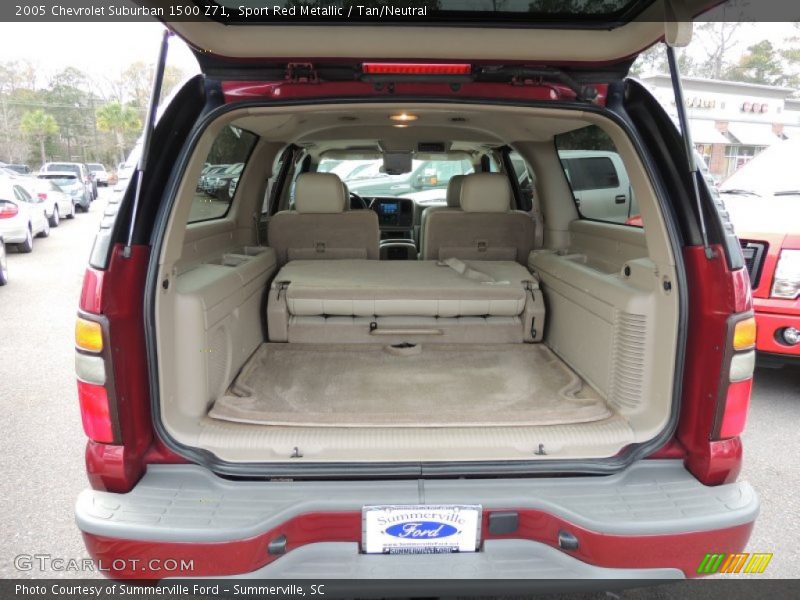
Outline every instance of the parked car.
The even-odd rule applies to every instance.
[[[592,150],[559,150],[559,156],[582,215],[587,218],[613,221],[623,223],[639,212],[634,200],[630,183],[621,158],[616,152]]]
[[[221,201],[229,201],[229,187],[231,180],[238,177],[242,171],[243,163],[228,165],[225,169],[209,172],[204,178],[202,190],[206,195],[213,197]]]
[[[342,22],[315,23],[313,36],[300,35],[283,20],[233,22],[205,19],[166,23],[195,49],[203,73],[180,88],[155,125],[140,185],[129,187],[99,229],[84,279],[76,330],[76,367],[89,485],[76,502],[76,520],[89,554],[119,579],[164,577],[151,565],[173,560],[169,577],[317,578],[332,574],[380,580],[369,595],[401,595],[404,580],[437,579],[437,594],[469,596],[476,586],[444,589],[443,577],[493,578],[492,594],[501,595],[506,580],[561,577],[560,586],[606,589],[609,580],[705,576],[709,553],[741,555],[759,512],[758,494],[739,476],[755,354],[755,320],[743,254],[725,213],[705,187],[693,185],[685,141],[658,100],[627,72],[637,52],[663,38],[675,44],[682,27],[664,27],[662,5],[606,12],[606,3],[571,3],[575,26],[548,3],[501,3],[507,12],[491,12],[488,3],[438,1],[428,22],[381,23],[379,34],[345,35]],[[615,147],[618,186],[601,177],[598,182],[638,203],[644,228],[625,226],[618,214],[587,218],[591,187],[579,205],[557,148],[586,152]],[[397,166],[411,160],[413,174],[370,208],[351,207],[341,177],[313,169],[325,153],[357,159],[368,151]],[[223,212],[192,218],[198,175],[211,162],[243,165],[237,193]],[[401,194],[445,183],[436,166],[462,157],[459,202],[421,209]],[[537,220],[511,157],[515,151],[524,162],[545,219]],[[685,0],[681,14],[703,14],[716,0]],[[451,6],[476,27],[453,28]],[[370,190],[357,192],[377,197],[387,175]]]
[[[217,164],[215,165],[209,165],[203,169],[197,183],[196,190],[207,193],[210,188],[210,180],[228,169],[232,166],[228,164]]]
[[[105,168],[102,164],[98,163],[88,163],[87,166],[90,172],[94,174],[96,181],[98,186],[103,187],[107,187],[109,184],[109,175]]]
[[[4,168],[15,172],[21,175],[27,175],[31,174],[31,170],[29,166],[22,164],[7,164],[3,166]]]
[[[14,244],[19,253],[30,253],[33,249],[33,237],[49,237],[50,226],[44,211],[44,203],[30,195],[22,185],[0,177],[0,232],[5,244]]]
[[[86,165],[82,163],[66,162],[50,162],[45,164],[40,168],[40,173],[46,173],[59,172],[57,173],[71,172],[75,174],[85,187],[91,202],[97,197],[96,188],[96,184],[91,173]]]
[[[800,365],[800,169],[800,139],[791,139],[767,148],[722,183],[719,190],[740,238],[752,286],[758,331],[757,346],[759,362],[767,366]]]
[[[467,174],[473,171],[473,166],[467,158],[456,160],[413,160],[410,172],[396,175],[390,175],[383,172],[376,172],[381,163],[368,165],[363,168],[373,168],[372,177],[365,178],[357,172],[352,179],[342,178],[352,192],[364,197],[406,197],[410,194],[435,190],[445,191],[451,176]]]
[[[58,227],[62,218],[72,219],[75,215],[75,203],[69,193],[60,188],[55,181],[48,176],[40,177],[32,178],[33,185],[35,189],[35,196],[44,203],[45,213],[49,221],[51,227]]]
[[[40,172],[37,176],[38,179],[49,181],[58,186],[63,192],[69,196],[73,208],[63,216],[74,217],[75,210],[79,210],[86,213],[90,208],[92,200],[90,191],[80,178],[72,171],[59,172],[57,171],[48,171],[46,172]]]
[[[7,256],[5,244],[2,235],[0,235],[0,286],[5,286],[8,282],[8,273]]]

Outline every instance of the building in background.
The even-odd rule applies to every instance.
[[[697,149],[705,159],[711,173],[717,181],[722,181],[764,149],[784,139],[800,136],[800,99],[789,98],[796,90],[782,87],[690,77],[682,78],[684,95],[693,141]],[[677,122],[677,114],[670,77],[664,73],[640,77],[642,81]]]

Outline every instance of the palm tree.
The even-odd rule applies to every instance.
[[[41,160],[42,164],[46,163],[45,143],[48,137],[57,134],[59,130],[58,123],[54,117],[40,109],[25,113],[21,121],[20,127],[23,132],[37,141],[39,145]]]
[[[141,122],[135,109],[128,105],[117,102],[111,102],[99,108],[96,112],[97,128],[102,131],[113,133],[116,139],[116,143],[119,153],[119,162],[125,161],[125,150],[124,137],[127,132],[138,130],[141,126]]]

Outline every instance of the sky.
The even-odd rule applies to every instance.
[[[133,23],[114,22],[80,23],[65,24],[48,22],[34,23],[12,23],[2,22],[0,26],[0,56],[4,62],[19,59],[31,61],[41,73],[40,85],[45,85],[51,76],[67,66],[73,66],[94,77],[114,78],[131,63],[138,61],[156,63],[163,27],[160,23],[137,22]],[[170,40],[168,63],[182,69],[188,75],[198,72],[197,62],[189,49],[182,40],[174,37]]]
[[[156,59],[163,25],[155,21],[151,23],[76,23],[64,24],[44,22],[40,23],[0,23],[0,57],[4,60],[24,59],[33,63],[40,72],[40,85],[45,85],[51,76],[67,66],[75,66],[93,77],[114,79],[128,64],[139,60],[154,64]],[[784,38],[793,35],[800,35],[800,30],[794,29],[792,23],[747,23],[741,27],[738,34],[741,42],[736,50],[741,53],[746,47],[763,39],[770,39],[778,48]],[[186,45],[179,38],[171,38],[168,64],[176,65],[188,75],[198,72],[197,63]],[[702,48],[695,42],[689,49],[690,54],[702,56]]]

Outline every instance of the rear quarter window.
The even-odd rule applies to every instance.
[[[232,204],[238,185],[239,178],[247,162],[258,139],[256,135],[248,131],[232,126],[226,126],[215,140],[205,160],[206,165],[202,171],[197,183],[191,211],[187,223],[193,223],[223,218],[227,215]]]
[[[565,176],[571,188],[578,212],[582,218],[620,224],[634,224],[639,212],[625,165],[610,137],[599,127],[593,125],[555,136],[555,144]]]

